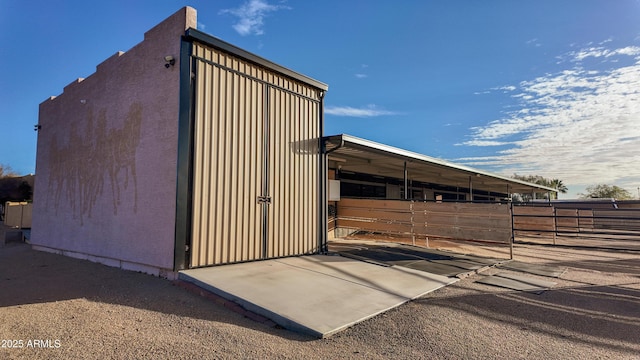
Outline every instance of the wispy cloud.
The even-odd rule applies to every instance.
[[[389,111],[377,108],[375,105],[369,105],[365,107],[357,108],[346,106],[328,106],[324,109],[325,114],[348,117],[373,117],[391,115],[397,115],[396,112]]]
[[[470,165],[481,165],[508,173],[531,173],[562,179],[566,183],[577,184],[609,183],[635,189],[640,183],[640,124],[640,47],[630,46],[618,48],[590,47],[563,55],[573,66],[563,71],[522,82],[516,87],[504,87],[514,92],[509,95],[520,103],[516,110],[511,110],[503,117],[472,129],[471,139],[462,145],[483,147],[501,145],[509,145],[507,149],[496,151],[496,156],[456,159]],[[611,62],[606,70],[590,68],[580,62],[589,57],[609,59],[614,56],[626,58],[627,67]]]
[[[533,38],[533,39],[526,41],[526,43],[528,46],[541,47],[542,45],[537,38]]]
[[[590,57],[597,58],[609,58],[617,55],[636,56],[640,56],[640,47],[636,46],[629,46],[624,48],[614,49],[607,49],[603,47],[592,47],[575,52],[570,53],[573,59],[571,60],[578,62]]]
[[[510,85],[511,86],[503,86],[491,88],[488,90],[474,92],[474,95],[481,95],[490,94],[496,91],[500,91],[504,93],[512,92],[518,89],[514,86]]]
[[[366,70],[369,66],[368,64],[361,64],[360,67],[360,72],[354,74],[355,77],[359,79],[363,79],[368,77],[368,74],[365,72]]]
[[[232,26],[239,34],[244,36],[249,35],[260,35],[264,34],[264,19],[269,13],[284,9],[290,9],[290,7],[282,5],[275,5],[269,4],[267,0],[250,0],[245,2],[237,8],[220,10],[220,14],[224,14],[228,13],[237,17],[238,21]]]

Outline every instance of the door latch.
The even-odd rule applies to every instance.
[[[271,197],[269,196],[258,196],[257,201],[259,203],[265,203],[270,204],[271,202]]]

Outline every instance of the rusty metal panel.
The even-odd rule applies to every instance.
[[[313,88],[216,49],[195,43],[193,52],[195,81],[193,170],[191,256],[190,267],[197,267],[311,253],[317,250],[318,238],[319,181],[320,93]]]

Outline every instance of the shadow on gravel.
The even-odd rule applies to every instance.
[[[602,272],[617,273],[623,273],[636,275],[640,275],[640,254],[638,254],[638,259],[632,259],[608,260],[607,261],[595,260],[591,260],[575,262],[555,262],[554,265],[564,266],[578,268],[593,270]]]
[[[640,252],[632,251],[609,250],[595,249],[588,249],[547,245],[534,245],[542,251],[535,253],[531,251],[521,252],[521,248],[516,248],[516,254],[521,255],[529,261],[532,259],[543,260],[547,265],[570,267],[613,273],[622,273],[636,275],[640,275]],[[570,259],[576,256],[576,251],[595,251],[597,255],[590,255],[591,259],[582,259],[574,261],[568,260],[557,260],[564,258]],[[633,258],[621,259],[620,254],[629,254]],[[535,247],[528,246],[527,249],[535,249]]]
[[[551,290],[539,295],[524,292],[506,293],[498,293],[441,298],[428,298],[417,300],[421,305],[438,306],[464,312],[472,316],[484,318],[492,322],[513,325],[524,331],[534,332],[571,341],[628,352],[635,356],[640,350],[640,290],[617,286],[589,286],[585,287]]]
[[[132,307],[171,315],[232,324],[297,341],[311,341],[315,338],[272,327],[255,322],[229,310],[222,306],[176,286],[170,281],[149,275],[122,270],[91,262],[33,250],[27,244],[0,244],[0,308],[5,307],[79,299],[86,299],[90,301]]]

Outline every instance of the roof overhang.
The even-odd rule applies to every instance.
[[[344,134],[324,137],[325,149],[329,161],[339,165],[342,171],[349,171],[389,177],[404,178],[405,162],[409,179],[428,183],[468,188],[470,184],[473,189],[496,193],[508,194],[512,193],[557,192],[556,189],[522,181],[461,165],[402,149]]]
[[[328,91],[328,85],[319,81],[268,60],[238,47],[213,36],[193,28],[188,28],[185,34],[186,39],[195,40],[234,55],[266,68],[277,72],[291,78],[315,87],[323,91]]]

